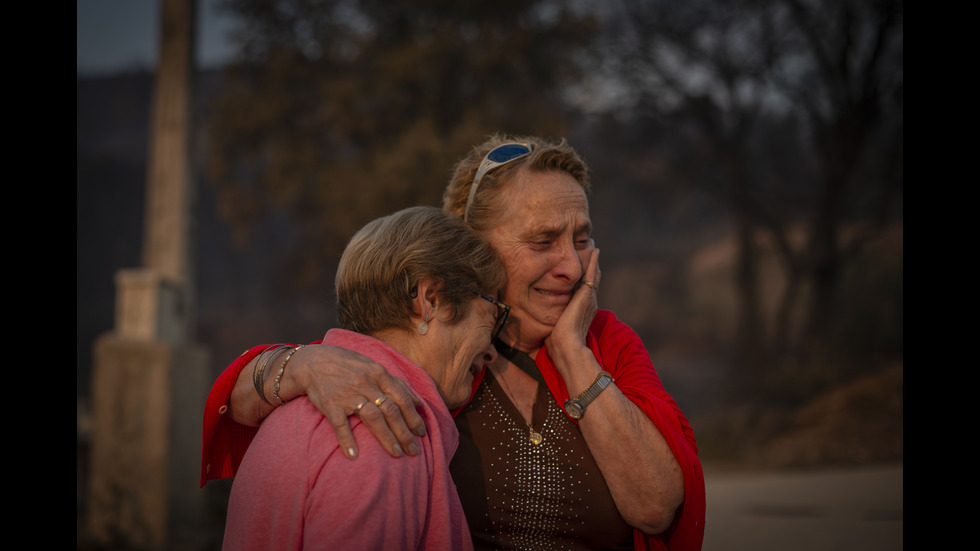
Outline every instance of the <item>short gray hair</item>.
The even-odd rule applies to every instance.
[[[445,214],[435,207],[420,206],[408,208],[370,222],[353,236],[340,259],[335,280],[339,323],[342,328],[366,334],[395,327],[413,329],[410,319],[414,312],[412,293],[422,280],[431,278],[439,283],[437,294],[448,307],[450,315],[447,323],[457,323],[466,316],[471,299],[479,291],[496,297],[506,281],[506,274],[502,263],[492,247],[460,221]]]

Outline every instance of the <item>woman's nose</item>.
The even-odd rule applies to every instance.
[[[487,365],[492,364],[496,360],[497,356],[497,352],[492,342],[490,344],[484,352],[484,364]]]
[[[585,269],[579,250],[575,247],[574,243],[562,243],[554,253],[557,255],[555,265],[555,276],[567,278],[569,281],[576,282],[580,279],[584,273]]]

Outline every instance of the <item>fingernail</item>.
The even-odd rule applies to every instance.
[[[347,456],[351,459],[356,459],[357,455],[357,451],[353,448],[352,447],[347,449]]]
[[[397,457],[401,457],[402,456],[404,452],[400,445],[396,444],[394,449],[396,458]]]
[[[408,454],[414,456],[416,455],[420,452],[416,443],[413,442],[408,445]]]

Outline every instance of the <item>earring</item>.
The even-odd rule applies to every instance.
[[[418,326],[418,330],[421,335],[425,335],[428,331],[429,327],[428,323],[429,317],[429,313],[426,313],[426,317],[424,321],[420,322]]]

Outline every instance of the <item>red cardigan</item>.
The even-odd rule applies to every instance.
[[[704,477],[692,428],[681,410],[664,388],[654,368],[648,352],[634,331],[616,318],[612,312],[599,310],[590,328],[587,343],[600,364],[614,376],[617,387],[651,419],[665,439],[683,471],[685,490],[685,500],[668,530],[656,537],[634,530],[635,550],[698,551],[702,545],[706,507]],[[242,367],[271,345],[261,345],[246,351],[221,374],[213,386],[206,403],[203,426],[201,487],[209,480],[233,477],[257,429],[238,424],[223,414]],[[569,397],[566,387],[547,351],[537,355],[537,364],[550,391],[561,406]]]

